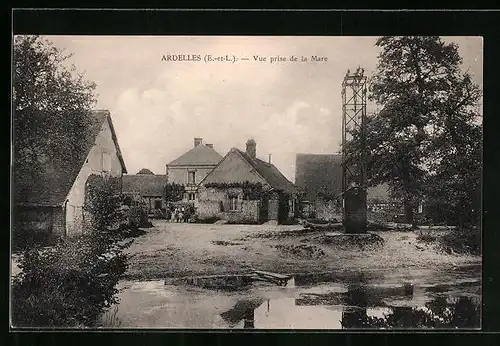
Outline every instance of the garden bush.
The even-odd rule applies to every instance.
[[[458,253],[466,253],[476,255],[481,255],[481,231],[479,227],[471,227],[467,228],[463,227],[459,227],[459,228],[444,235],[441,240],[441,245],[452,250]]]
[[[22,271],[13,278],[11,290],[12,294],[12,324],[17,327],[94,327],[98,324],[103,313],[118,302],[116,285],[127,268],[127,259],[123,251],[131,242],[124,239],[125,230],[122,225],[123,214],[119,212],[120,200],[106,183],[95,188],[91,188],[85,210],[91,216],[85,225],[82,234],[77,237],[60,239],[53,247],[41,249],[38,245],[23,252],[19,266]]]
[[[153,226],[151,222],[149,220],[148,215],[145,209],[140,206],[132,206],[128,211],[128,222],[130,227],[133,227],[148,228]]]
[[[31,248],[35,246],[39,246],[43,247],[55,245],[58,239],[58,237],[54,235],[47,231],[33,230],[28,230],[20,228],[13,227],[12,232],[12,237],[11,241],[12,247],[12,251],[15,253],[21,252],[27,249]]]
[[[432,232],[422,232],[417,236],[417,240],[426,243],[434,243],[438,244],[440,248],[449,253],[454,252],[464,254],[481,255],[481,232],[479,228],[471,228],[460,227],[458,228],[441,235],[442,234],[432,234]]]
[[[22,271],[18,276],[14,277],[12,291],[12,320],[15,327],[94,327],[102,313],[116,303],[118,291],[115,287],[120,277],[126,271],[126,257],[121,252],[120,246],[109,248],[106,253],[99,253],[94,245],[85,236],[78,239],[61,240],[56,246],[45,251],[35,248],[25,251],[20,264]]]

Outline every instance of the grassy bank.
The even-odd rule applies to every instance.
[[[476,256],[481,256],[481,232],[479,228],[457,228],[456,230],[445,232],[420,232],[416,239],[422,243],[434,245],[437,251],[441,251],[450,254],[452,253]]]

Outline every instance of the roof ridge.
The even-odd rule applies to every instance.
[[[192,164],[194,165],[198,164],[203,165],[208,164],[213,165],[211,164],[216,164],[224,157],[213,148],[202,144],[203,145],[198,145],[185,152],[176,158],[170,161],[166,166],[175,165],[188,165]],[[209,153],[212,157],[208,158],[208,162],[204,162],[199,158],[195,157],[193,158],[189,158],[189,155],[193,155],[192,153],[201,149],[205,150],[208,155]],[[187,162],[181,162],[184,160],[186,161],[187,156]],[[193,162],[188,162],[191,160]],[[200,161],[202,162],[195,162]]]

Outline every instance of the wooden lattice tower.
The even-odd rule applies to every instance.
[[[343,193],[354,181],[358,186],[366,187],[366,155],[363,149],[360,156],[353,160],[350,160],[352,154],[346,150],[346,143],[351,140],[353,131],[356,131],[361,137],[361,142],[363,145],[365,134],[364,124],[366,123],[367,106],[366,77],[363,69],[359,68],[353,74],[349,70],[344,78],[342,85],[342,161],[343,172],[342,189]]]
[[[364,143],[365,139],[365,128],[367,112],[367,89],[366,91],[367,78],[364,74],[364,69],[358,67],[356,72],[352,73],[348,70],[344,78],[342,85],[342,192],[344,197],[343,210],[344,221],[350,219],[349,210],[346,210],[346,193],[351,187],[356,186],[360,187],[365,197],[361,204],[356,207],[357,211],[352,213],[360,214],[358,212],[364,208],[362,214],[366,215],[366,151]],[[348,150],[346,145],[353,137],[354,132],[360,137],[361,143],[361,153],[354,153]],[[366,216],[362,216],[361,220],[365,220]],[[362,225],[366,221],[360,221]]]

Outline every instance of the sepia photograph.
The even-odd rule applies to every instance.
[[[10,325],[13,330],[73,329],[92,330],[158,329],[215,330],[246,329],[291,330],[477,330],[481,329],[482,279],[483,38],[479,36],[176,36],[14,35],[12,48]]]

